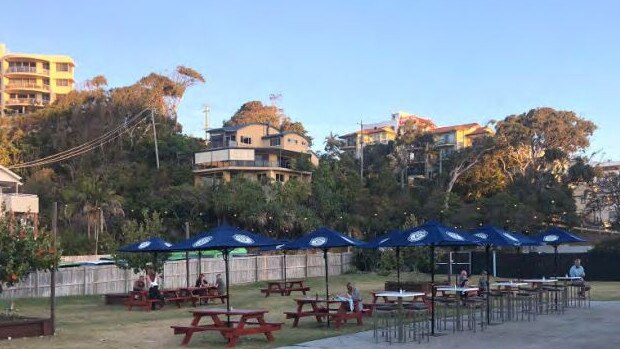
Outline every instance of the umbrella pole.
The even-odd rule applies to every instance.
[[[486,313],[487,319],[487,324],[490,324],[490,274],[489,270],[490,266],[490,245],[486,245],[485,249],[486,261],[487,282],[486,289],[486,299],[487,315]]]
[[[400,247],[396,247],[396,258],[397,276],[397,280],[399,291],[401,288],[400,269]]]
[[[435,284],[434,286],[435,278],[435,246],[431,244],[430,249],[431,274],[431,335],[434,336],[435,334]]]
[[[327,248],[323,250],[325,269],[325,276],[326,296],[326,301],[329,301],[329,293],[328,272],[328,259]],[[330,327],[330,318],[331,317],[327,316],[327,326]],[[329,312],[329,302],[326,303],[328,314]]]
[[[224,251],[223,249],[223,256],[225,264],[226,285],[227,307],[227,312],[230,312],[230,300],[229,283],[230,285],[229,278],[229,252],[226,248]],[[227,314],[227,322],[230,327],[230,316],[231,315]]]
[[[198,251],[198,274],[201,274],[202,272],[202,264],[201,266],[202,252],[200,251]]]
[[[558,244],[554,245],[554,276],[558,276]]]
[[[286,250],[282,252],[284,253],[283,257],[283,264],[284,264],[283,268],[283,272],[285,288],[286,288],[287,278],[287,265],[286,260],[287,254]]]

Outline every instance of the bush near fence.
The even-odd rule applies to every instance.
[[[56,296],[91,295],[128,292],[132,287],[133,283],[138,276],[130,270],[123,270],[114,265],[74,267],[59,269],[56,274]],[[282,279],[284,260],[283,255],[265,255],[261,256],[233,257],[230,264],[230,285]],[[287,255],[286,262],[286,271],[288,279],[324,276],[325,271],[323,255],[319,254],[301,254]],[[5,288],[0,298],[49,297],[50,291],[50,272],[36,272],[31,274],[23,281],[13,287]],[[186,265],[185,260],[166,262],[164,268],[162,286],[166,288],[186,287]],[[352,260],[351,253],[328,253],[328,266],[330,275],[338,275],[349,271],[352,266]],[[217,273],[225,274],[223,258],[202,258],[200,269],[208,281],[213,283]],[[199,264],[197,259],[191,259],[190,264],[190,285],[194,284],[199,271]]]
[[[496,253],[496,270],[499,277],[509,278],[546,277],[556,276],[555,270],[554,257],[554,253]],[[586,279],[590,281],[620,281],[620,251],[612,251],[610,252],[566,253],[562,253],[558,254],[558,274],[561,276],[567,274],[575,259],[580,258],[585,269],[586,273]],[[485,253],[481,252],[473,252],[472,259],[472,269],[474,274],[480,274],[481,271],[486,269]]]

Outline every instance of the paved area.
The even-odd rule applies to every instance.
[[[466,349],[495,348],[508,349],[551,348],[571,349],[584,348],[590,349],[599,348],[617,348],[620,344],[620,302],[592,302],[591,308],[568,309],[564,315],[539,315],[536,322],[513,322],[492,326],[483,332],[474,333],[467,331],[456,334],[451,333],[430,339],[430,342],[419,345],[416,343],[396,344],[383,343],[375,344],[372,337],[372,331],[368,331],[318,340],[281,348],[282,349],[323,348],[353,348],[357,349],[376,348],[453,348]]]

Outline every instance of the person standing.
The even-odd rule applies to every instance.
[[[217,291],[219,295],[225,295],[226,293],[226,285],[223,279],[222,280],[222,275],[218,273],[216,276],[215,286],[217,287]]]
[[[161,303],[163,307],[164,301],[163,295],[159,292],[160,281],[159,277],[151,265],[147,270],[146,283],[148,287],[148,295],[149,299],[159,299]],[[155,303],[151,304],[153,311],[155,308]]]

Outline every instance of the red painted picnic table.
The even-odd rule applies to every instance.
[[[180,289],[190,293],[192,297],[192,302],[195,307],[196,303],[201,304],[204,300],[206,304],[211,300],[219,299],[223,305],[228,298],[227,294],[219,294],[217,286],[206,286],[202,287],[185,287]]]
[[[264,316],[269,310],[258,310],[236,309],[228,311],[225,309],[201,309],[190,311],[194,318],[189,326],[172,326],[175,335],[180,334],[185,334],[181,345],[187,345],[195,332],[214,331],[219,332],[227,341],[227,347],[234,347],[241,336],[257,334],[264,334],[269,342],[275,339],[272,333],[274,331],[280,330],[282,323],[270,323],[265,321]],[[210,317],[212,322],[208,324],[199,324],[203,317]],[[234,321],[227,321],[226,317],[239,317],[239,319]]]
[[[350,310],[350,303],[345,300],[339,300],[333,299],[327,300],[323,298],[300,298],[294,300],[297,304],[297,308],[295,312],[285,312],[286,318],[289,319],[294,319],[293,327],[297,327],[301,317],[315,317],[318,323],[322,323],[324,317],[329,317],[335,324],[335,328],[337,329],[349,319],[354,319],[357,321],[357,325],[362,325],[363,310],[358,302],[354,301],[353,311]],[[331,305],[337,305],[334,307]]]
[[[271,293],[278,293],[283,296],[289,296],[292,291],[297,291],[302,292],[305,296],[307,291],[310,291],[310,287],[304,286],[305,280],[301,279],[294,280],[290,280],[284,281],[280,280],[276,281],[267,281],[267,288],[261,289],[261,293],[265,293],[265,297],[269,297]]]

